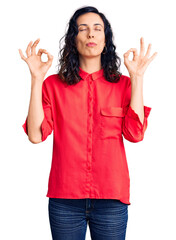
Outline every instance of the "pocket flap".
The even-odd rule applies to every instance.
[[[100,111],[102,115],[106,116],[110,116],[123,117],[125,116],[124,109],[121,107],[107,107],[103,108],[100,108]]]

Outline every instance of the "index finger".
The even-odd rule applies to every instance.
[[[138,56],[137,49],[135,48],[130,48],[132,49],[128,50],[129,54],[128,54],[129,56],[130,52],[133,52],[133,60],[137,60],[136,59]]]

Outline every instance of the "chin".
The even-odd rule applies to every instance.
[[[85,53],[81,54],[81,55],[85,57],[95,57],[101,55],[101,52],[93,52],[91,53],[87,53],[83,54]]]

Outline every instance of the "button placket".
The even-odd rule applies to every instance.
[[[88,82],[89,82],[88,91],[88,112],[89,110],[88,119],[89,117],[88,122],[88,153],[91,157],[92,145],[92,124],[93,108],[93,86],[92,82],[93,80],[91,76],[90,75]],[[89,170],[91,167],[91,162],[89,162]]]
[[[90,74],[87,79],[88,85],[88,111],[87,128],[87,161],[86,168],[87,172],[86,177],[86,191],[88,192],[89,196],[91,196],[92,188],[92,178],[91,174],[92,166],[92,135],[93,117],[93,82],[92,75]]]

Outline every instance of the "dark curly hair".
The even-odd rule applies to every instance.
[[[106,50],[105,54],[101,54],[101,64],[104,71],[104,76],[107,81],[112,82],[118,82],[122,73],[120,73],[120,69],[121,61],[120,57],[115,53],[116,47],[113,43],[113,35],[110,23],[109,23],[104,14],[98,11],[96,7],[89,6],[80,8],[74,13],[69,22],[68,32],[60,39],[59,44],[65,36],[65,43],[64,47],[60,50],[60,56],[59,61],[61,66],[57,73],[62,81],[66,82],[69,86],[77,83],[82,79],[79,73],[79,53],[77,50],[75,43],[75,38],[78,33],[78,27],[76,21],[79,16],[86,13],[92,12],[98,14],[102,19],[104,23],[105,29]]]

